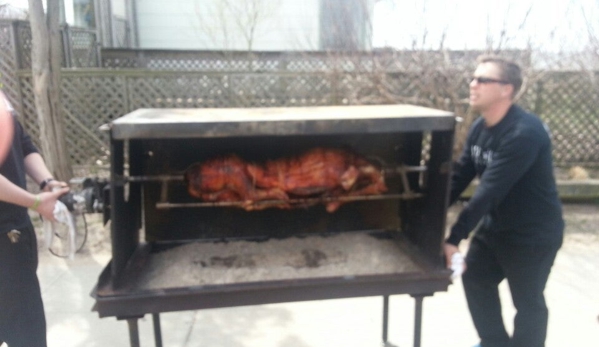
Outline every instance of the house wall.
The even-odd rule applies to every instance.
[[[325,50],[349,51],[364,50],[368,50],[372,48],[371,41],[375,0],[320,0],[320,49]]]
[[[319,12],[320,0],[196,0],[165,2],[161,0],[137,0],[137,21],[139,37],[139,49],[190,49],[213,50],[295,50],[314,50],[319,48]],[[251,20],[249,15],[254,7],[257,20]],[[253,36],[251,32],[252,23],[255,28]]]
[[[120,18],[126,18],[126,1],[124,0],[111,0],[112,14]]]

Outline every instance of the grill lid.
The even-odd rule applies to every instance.
[[[445,130],[453,130],[455,125],[453,113],[434,109],[410,105],[376,105],[372,106],[338,106],[316,107],[200,109],[139,109],[111,122],[110,127],[114,139],[189,138],[245,136],[270,136],[369,133],[378,133]]]

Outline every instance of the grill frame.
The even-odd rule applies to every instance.
[[[239,109],[137,110],[110,123],[111,143],[110,214],[111,221],[112,259],[100,276],[92,294],[96,301],[93,309],[102,317],[112,316],[129,320],[132,336],[136,334],[134,319],[152,313],[155,319],[162,312],[297,301],[382,295],[408,294],[417,298],[417,311],[422,303],[421,298],[448,289],[450,272],[444,268],[441,249],[444,231],[455,124],[453,113],[408,105],[314,107],[275,109]],[[424,133],[430,133],[430,148],[424,185],[426,193],[423,198],[399,202],[400,213],[403,217],[402,233],[394,233],[398,246],[418,264],[422,272],[390,275],[371,275],[246,283],[214,286],[175,288],[163,290],[131,291],[130,274],[144,270],[144,263],[151,252],[155,242],[144,242],[142,232],[148,221],[148,194],[144,194],[144,182],[126,178],[147,175],[149,144],[165,140],[190,141],[201,139],[209,142],[243,138],[270,137],[275,141],[294,136],[319,138],[323,136],[341,137],[367,134],[372,137],[401,135],[402,165],[420,166]],[[418,176],[413,175],[408,179],[410,186],[419,187]],[[415,347],[419,337],[419,332],[415,336]]]

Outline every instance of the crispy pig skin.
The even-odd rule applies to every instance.
[[[285,209],[297,207],[308,207],[304,204],[293,204],[293,199],[312,197],[331,197],[382,194],[387,191],[383,175],[379,169],[363,157],[347,150],[317,147],[295,156],[270,160],[263,164],[247,162],[234,154],[217,157],[191,166],[184,173],[190,195],[208,202],[243,202],[242,207],[249,211],[275,207]],[[326,203],[327,211],[332,212],[338,209],[342,202],[335,201]],[[259,204],[253,203],[266,200],[275,200]]]

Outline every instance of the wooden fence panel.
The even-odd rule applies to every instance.
[[[19,79],[17,74],[18,68],[18,51],[16,45],[17,41],[16,34],[16,25],[14,22],[4,21],[0,21],[0,87],[6,95],[18,114],[22,112],[21,107],[21,97],[19,85]]]
[[[101,125],[139,108],[258,107],[283,106],[304,106],[365,103],[367,99],[379,104],[384,98],[378,95],[369,75],[360,74],[282,73],[259,74],[239,73],[211,73],[168,71],[126,70],[98,71],[86,70],[74,71],[64,71],[62,78],[62,105],[67,121],[68,144],[74,164],[88,165],[104,161],[107,157],[108,136],[97,130]],[[582,164],[595,167],[599,165],[599,105],[597,89],[591,78],[578,74],[548,74],[523,96],[522,103],[537,113],[551,128],[554,141],[554,157],[558,165]],[[32,94],[31,79],[26,73],[22,73],[21,84],[25,125],[35,138],[39,135]],[[407,98],[420,92],[408,73],[395,76],[391,84],[402,94],[392,94]],[[366,99],[358,93],[364,93],[371,98]]]
[[[599,72],[592,73],[584,72],[554,72],[545,75],[535,86],[535,105],[533,109],[548,125],[553,136],[554,158],[557,163],[568,163],[569,165],[590,163],[594,166],[599,166]]]
[[[425,66],[418,67],[420,55],[413,52],[361,52],[337,53],[315,52],[186,52],[131,50],[106,50],[101,53],[103,69],[64,69],[62,73],[62,106],[65,113],[70,154],[74,165],[89,165],[107,159],[107,135],[98,131],[99,126],[138,108],[267,107],[407,103],[450,110],[461,116],[467,115],[468,79],[474,66],[467,66],[463,61],[474,63],[474,57],[459,55],[455,57],[429,52]],[[599,72],[535,72],[539,77],[529,86],[519,102],[542,118],[551,128],[554,141],[553,151],[556,164],[562,166],[579,164],[599,168]],[[26,70],[16,71],[29,60],[19,57],[28,51],[27,27],[0,21],[0,83],[22,117],[22,122],[36,140],[40,136],[33,99],[30,72]],[[80,46],[84,56],[71,56],[71,60],[84,64],[92,59],[99,59],[89,47],[95,43],[83,34],[81,41],[72,37],[71,44],[75,48]],[[465,134],[466,122],[458,128],[457,148]],[[20,35],[24,44],[20,50],[15,45]]]

